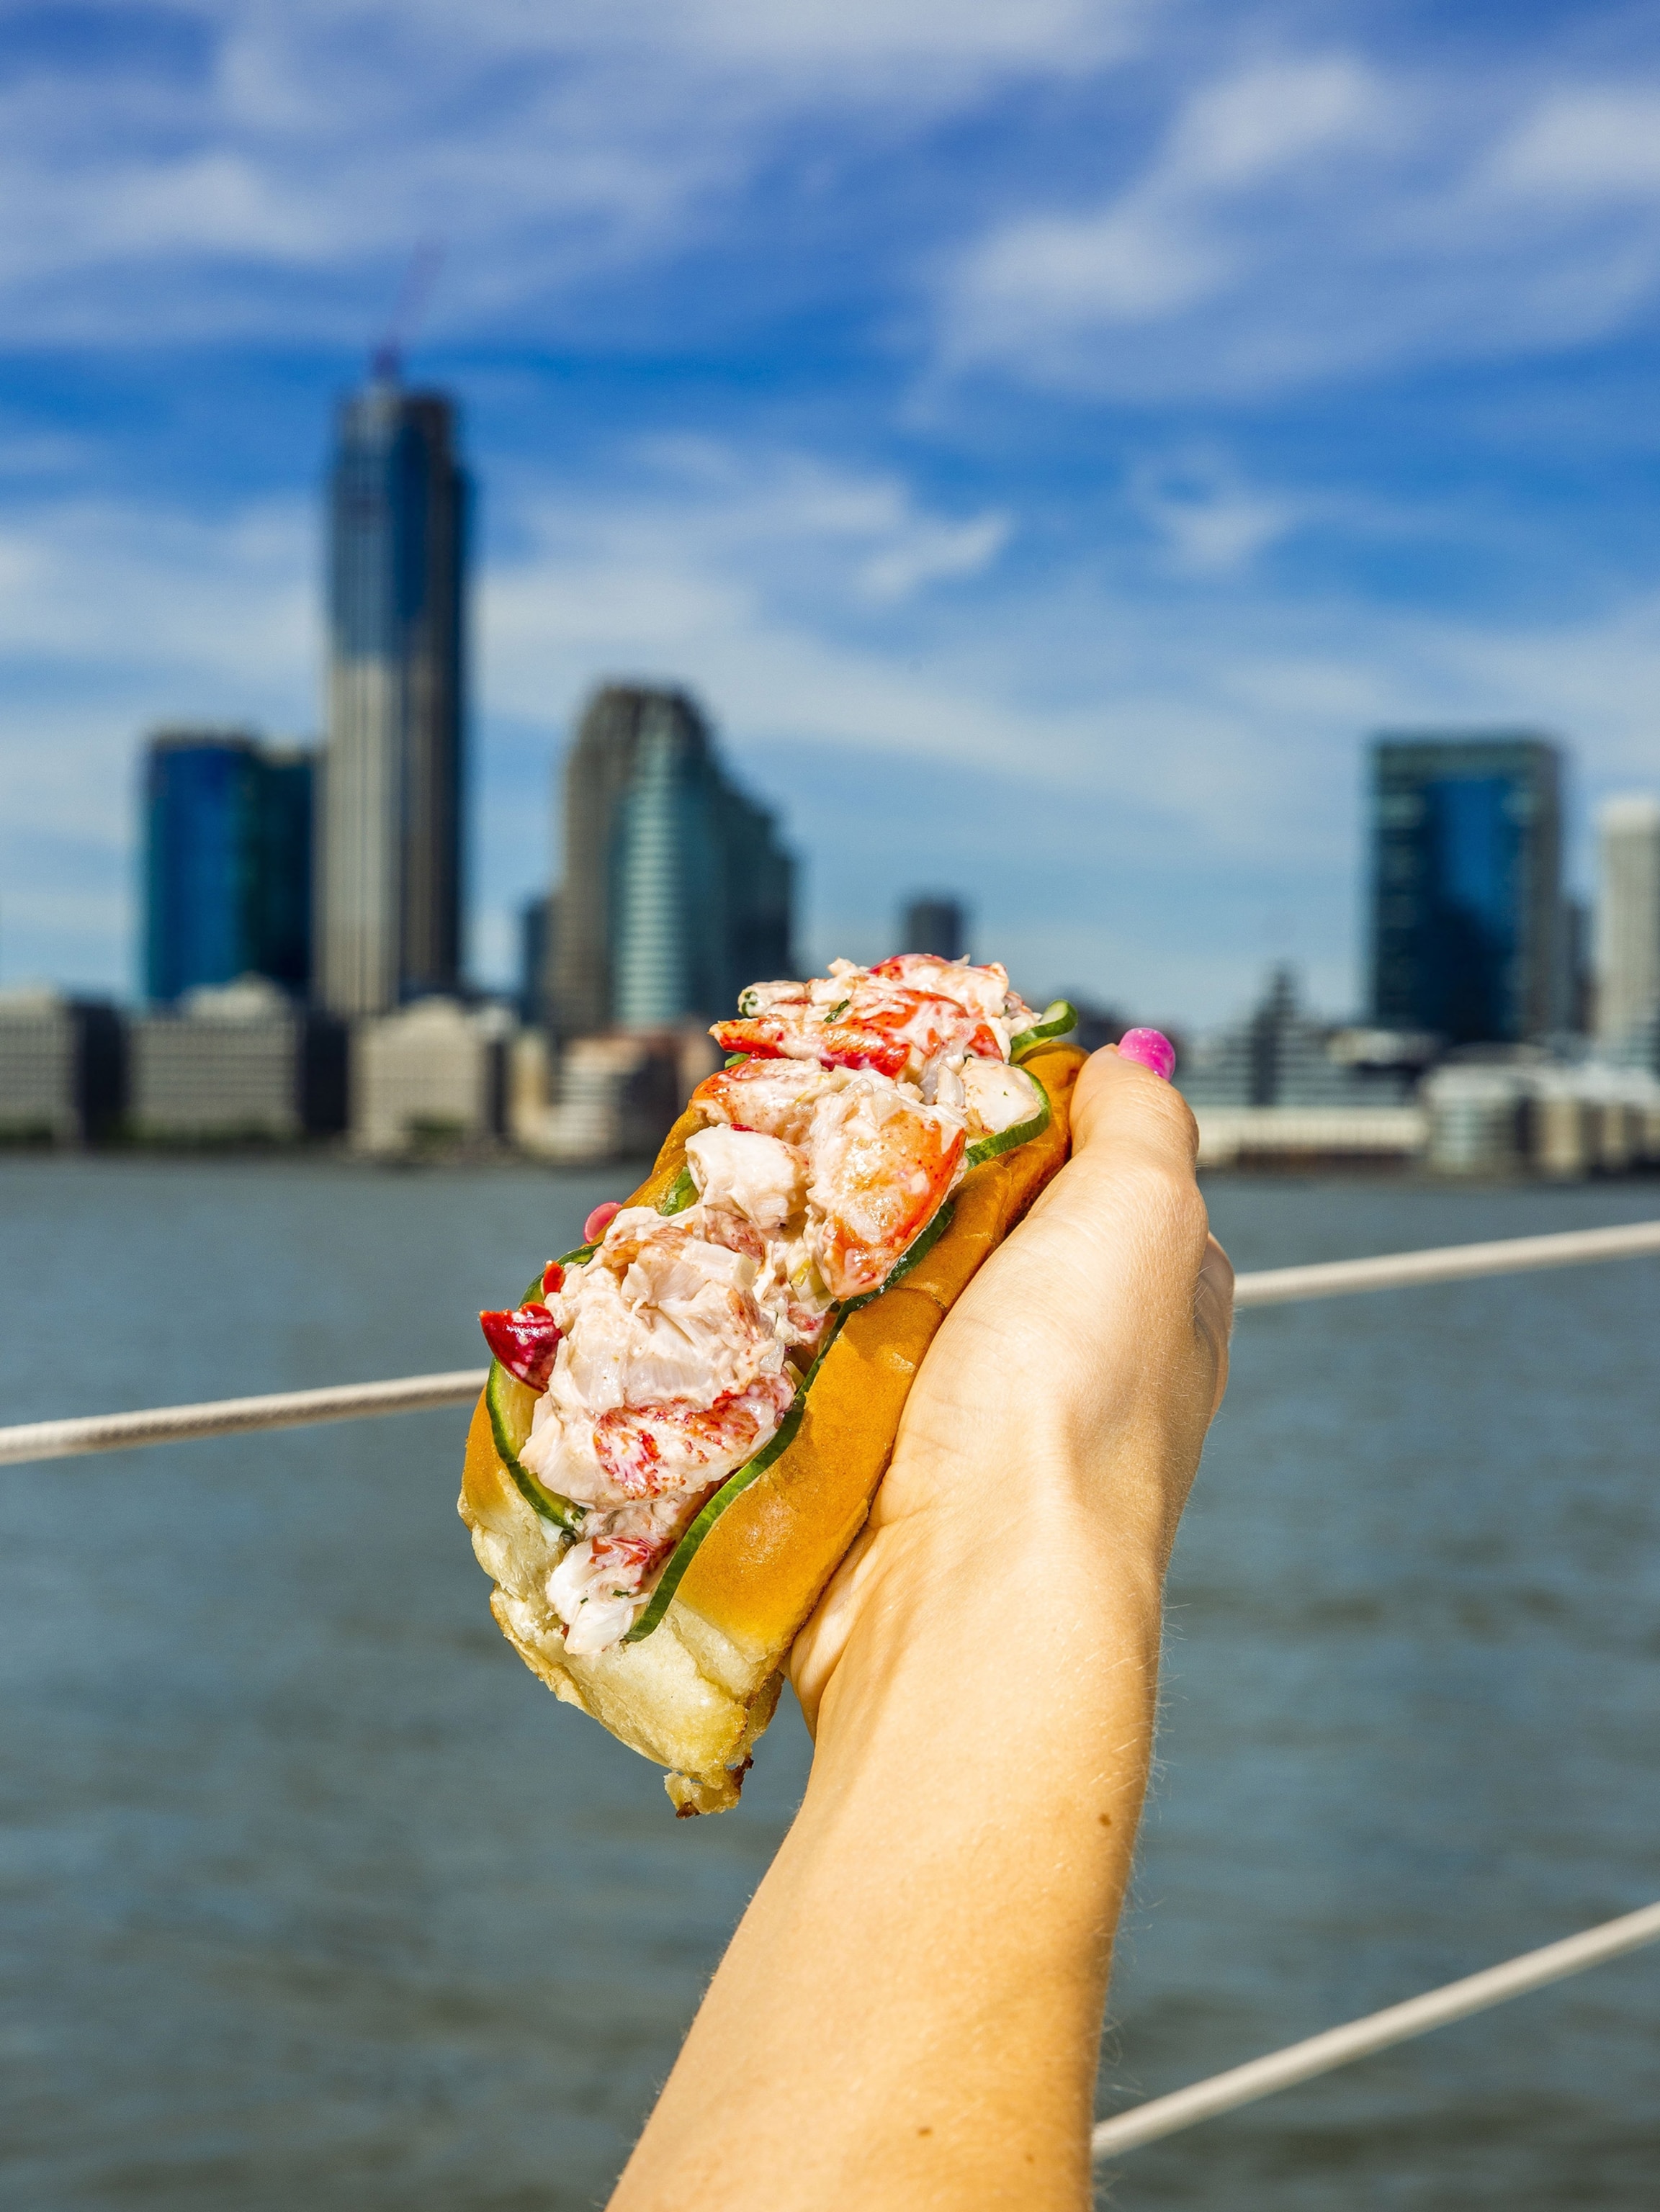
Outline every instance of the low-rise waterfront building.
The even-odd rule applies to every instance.
[[[340,1133],[345,1123],[345,1039],[341,1024],[298,1005],[264,977],[246,976],[234,984],[190,990],[176,1009],[149,1012],[133,1019],[130,1031],[130,1127],[138,1141],[168,1143],[286,1142]]]
[[[1645,1071],[1590,1060],[1573,1066],[1539,1058],[1500,1063],[1450,1064],[1434,1072],[1423,1086],[1428,1126],[1427,1161],[1433,1170],[1450,1175],[1497,1176],[1529,1174],[1557,1180],[1660,1170],[1660,1081]]]
[[[112,1005],[70,997],[47,988],[15,988],[0,993],[0,1142],[72,1145],[99,1141],[113,1134],[120,1124],[125,1097],[125,1042],[120,1017]]]
[[[1426,1152],[1429,1117],[1415,1105],[1336,1105],[1323,1106],[1200,1106],[1195,1109],[1200,1136],[1198,1163],[1201,1169],[1237,1168],[1400,1167],[1419,1161]]]
[[[537,1068],[544,1088],[539,1102],[526,1051],[524,1076],[514,1083],[514,1138],[522,1147],[553,1161],[571,1164],[646,1157],[655,1152],[696,1084],[719,1063],[719,1056],[705,1031],[692,1029],[654,1033],[616,1033],[574,1040],[561,1056],[553,1080],[545,1058]]]
[[[351,1033],[350,1133],[353,1147],[374,1154],[394,1154],[497,1143],[506,1132],[509,1053],[514,1030],[512,1017],[502,1006],[470,1007],[452,998],[434,995],[394,1012],[358,1022]]]

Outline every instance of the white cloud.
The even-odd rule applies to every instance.
[[[998,84],[1102,68],[1125,50],[1141,9],[1128,0],[809,0],[782,9],[755,0],[583,0],[551,10],[490,0],[459,10],[435,1],[299,0],[280,9],[203,0],[191,12],[208,49],[204,69],[148,66],[130,58],[101,69],[91,33],[75,66],[27,68],[0,90],[0,187],[8,208],[0,272],[14,341],[355,331],[340,284],[436,232],[452,245],[436,322],[459,333],[592,272],[660,262],[705,235],[720,210],[813,129],[833,121],[850,151],[865,134],[902,140],[984,100]]]
[[[1660,198],[1660,86],[1609,89],[1584,88],[1551,94],[1522,118],[1493,151],[1485,179],[1494,191],[1543,200]]]
[[[1105,198],[999,215],[954,264],[939,295],[939,343],[943,364],[1110,399],[1257,396],[1364,370],[1572,347],[1608,333],[1660,287],[1660,93],[1641,84],[1620,92],[1557,84],[1543,93],[1522,65],[1475,73],[1385,70],[1358,53],[1329,53],[1242,65],[1183,94],[1162,140],[1140,172]]]
[[[1061,356],[1073,361],[1080,380],[1115,382],[1110,356],[1115,334],[1127,325],[1166,323],[1219,295],[1250,289],[1268,254],[1231,219],[1250,192],[1283,196],[1288,183],[1306,196],[1330,191],[1335,161],[1371,155],[1389,118],[1390,98],[1382,81],[1355,58],[1338,54],[1248,69],[1203,88],[1188,98],[1145,175],[1099,209],[1006,220],[975,248],[960,268],[948,310],[947,347],[957,362],[1032,361],[1038,368]]]
[[[1164,546],[1169,566],[1178,574],[1196,577],[1234,575],[1250,566],[1262,553],[1294,532],[1311,514],[1311,502],[1256,489],[1243,481],[1231,466],[1213,456],[1201,454],[1139,467],[1131,477],[1130,499]]]
[[[1251,395],[1402,363],[1573,346],[1620,325],[1660,284],[1660,85],[1588,78],[1518,37],[1505,49],[1382,64],[1349,27],[1327,41],[1205,0],[575,0],[556,9],[491,0],[459,10],[435,0],[295,0],[283,8],[196,0],[202,64],[100,64],[92,35],[76,64],[17,70],[0,90],[0,297],[13,344],[261,338],[359,343],[416,238],[441,235],[450,246],[428,330],[453,341],[561,330],[604,278],[649,320],[663,271],[712,252],[739,275],[734,313],[773,289],[749,241],[775,217],[779,180],[818,164],[838,247],[800,281],[853,289],[939,366],[1106,398]],[[876,161],[887,182],[879,210],[845,181]],[[1012,134],[991,162],[963,149],[980,130]],[[719,320],[719,293],[698,295],[698,313]]]

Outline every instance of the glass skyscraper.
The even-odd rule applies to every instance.
[[[640,1030],[666,1029],[731,1012],[745,983],[790,973],[794,862],[779,841],[772,816],[727,778],[700,710],[681,692],[608,685],[591,700],[563,767],[564,866],[553,957],[553,1016],[562,1037],[596,1034],[614,1027]]]
[[[310,981],[313,763],[308,752],[267,748],[241,732],[162,731],[149,740],[144,767],[145,991],[153,1003],[169,1004],[196,986],[224,984],[248,974],[261,975],[301,995]]]
[[[464,753],[464,632],[467,483],[455,457],[453,409],[441,394],[404,391],[389,373],[381,374],[341,406],[330,505],[328,729],[322,847],[321,997],[343,1015],[382,1012],[406,1000],[457,988],[461,969]]]
[[[1561,759],[1554,744],[1529,734],[1498,732],[1481,735],[1386,735],[1374,744],[1371,758],[1372,918],[1372,1012],[1380,1026],[1435,1032],[1450,1043],[1515,1042],[1555,1030],[1566,1018],[1565,931],[1560,878]]]

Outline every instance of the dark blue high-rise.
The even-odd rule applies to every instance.
[[[265,975],[300,994],[310,980],[313,762],[306,752],[269,750],[242,732],[163,731],[149,742],[144,770],[145,916],[145,990],[152,1002],[171,1004],[193,987],[227,983],[247,973]]]
[[[1372,1012],[1381,1026],[1437,1033],[1451,1044],[1519,1042],[1559,1028],[1566,1016],[1564,917],[1560,883],[1561,771],[1559,749],[1548,740],[1525,732],[1381,737],[1372,750]]]

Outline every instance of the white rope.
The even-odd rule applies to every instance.
[[[478,1395],[489,1370],[480,1369],[163,1407],[136,1412],[38,1422],[0,1429],[0,1463],[34,1461],[183,1440],[429,1408],[467,1402]]]
[[[1573,1265],[1660,1252],[1660,1220],[1643,1223],[1277,1269],[1241,1275],[1235,1285],[1235,1304],[1240,1308]]]
[[[106,1415],[33,1423],[0,1429],[0,1465],[246,1431],[465,1403],[482,1388],[485,1370],[477,1370]],[[1240,1308],[1660,1253],[1660,1221],[1617,1227],[1481,1243],[1242,1274],[1235,1284],[1235,1304]]]
[[[1096,2160],[1104,2160],[1660,1940],[1660,1902],[1651,1905],[1341,2027],[1328,2031],[1104,2121],[1092,2131],[1091,2151]]]

